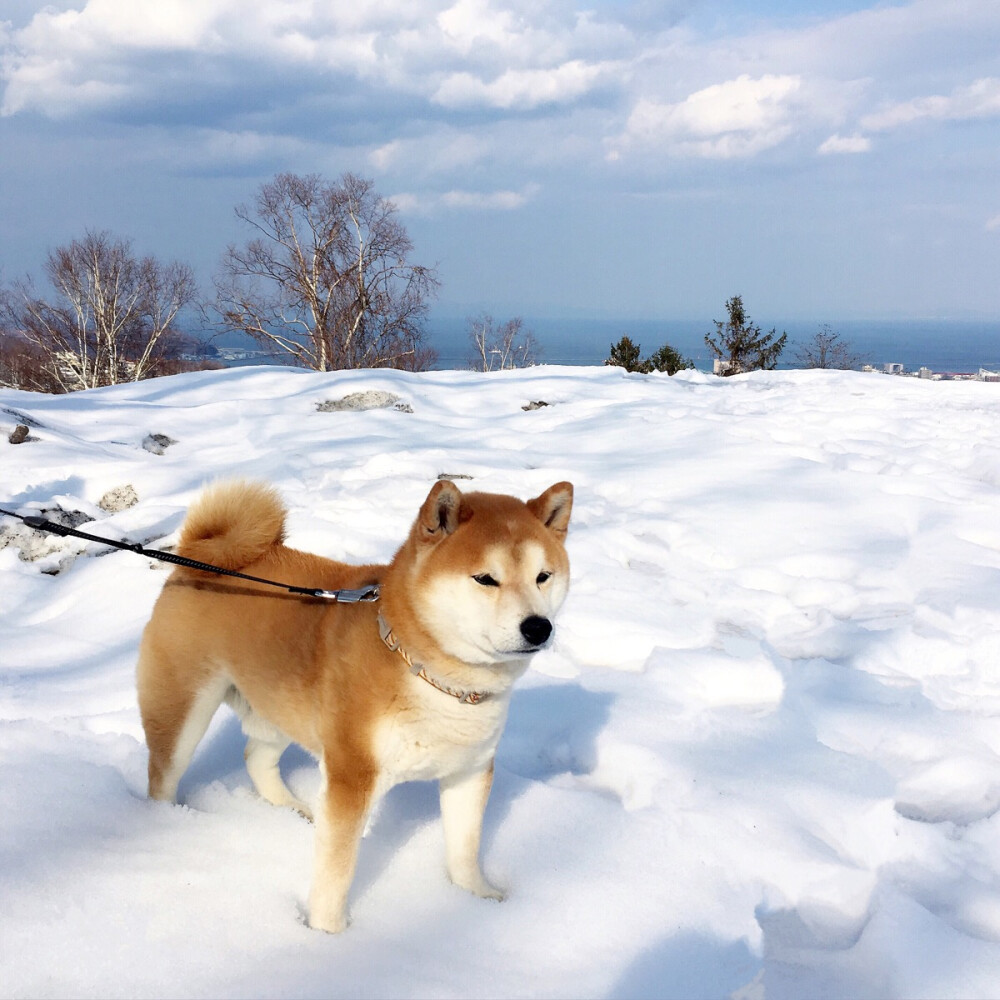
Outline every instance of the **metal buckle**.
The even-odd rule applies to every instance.
[[[379,588],[377,584],[364,588],[352,590],[324,591],[319,592],[320,596],[333,600],[337,603],[353,604],[358,603],[370,603],[379,600]]]

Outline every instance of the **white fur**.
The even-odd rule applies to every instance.
[[[454,884],[481,897],[503,900],[504,893],[485,879],[479,864],[479,852],[483,817],[492,779],[492,767],[483,771],[451,776],[440,781],[440,803],[446,846],[446,856],[449,875]]]
[[[525,541],[513,547],[496,546],[486,552],[479,573],[488,574],[501,584],[495,587],[478,584],[471,574],[441,574],[430,582],[420,608],[422,617],[445,651],[457,658],[473,664],[493,664],[535,652],[537,647],[528,647],[519,627],[527,617],[536,616],[552,619],[565,598],[569,582],[565,574],[553,573],[554,567],[546,565],[545,549],[535,541]],[[536,582],[541,573],[552,574],[542,584]]]
[[[415,711],[383,721],[375,733],[375,751],[381,770],[377,794],[379,798],[395,784],[412,780],[438,780],[449,877],[458,886],[484,898],[502,900],[505,894],[484,877],[479,862],[482,822],[492,778],[493,759],[509,708],[509,691],[495,695],[475,706],[466,705],[413,676]],[[523,669],[512,671],[517,677]]]
[[[384,719],[376,728],[374,742],[375,757],[384,780],[383,792],[397,783],[413,780],[436,780],[454,775],[483,770],[492,759],[505,722],[509,705],[509,693],[496,694],[475,706],[460,703],[456,698],[437,690],[425,681],[411,675],[410,680],[415,706],[413,711]]]
[[[307,819],[313,819],[311,809],[291,793],[280,776],[279,762],[283,753],[293,741],[277,727],[255,713],[246,698],[236,688],[230,688],[226,695],[225,700],[240,718],[243,731],[248,738],[244,754],[247,771],[259,795],[273,805],[295,809]]]
[[[217,677],[197,694],[194,703],[188,712],[175,744],[169,768],[163,773],[158,798],[171,802],[175,801],[178,784],[189,763],[198,744],[204,735],[212,718],[230,688],[230,681],[224,677]]]

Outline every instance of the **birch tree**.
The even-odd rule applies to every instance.
[[[259,188],[253,206],[237,206],[236,215],[255,235],[243,246],[229,246],[216,279],[216,308],[224,329],[249,335],[266,349],[304,367],[320,371],[367,367],[426,368],[436,356],[424,344],[423,324],[438,283],[434,269],[410,262],[413,246],[392,202],[376,194],[370,181],[348,173],[332,184],[315,175],[300,176],[283,172]]]
[[[190,268],[178,262],[164,264],[153,257],[136,258],[130,242],[103,231],[88,231],[83,238],[53,250],[42,267],[55,296],[39,296],[30,278],[16,284],[4,299],[8,326],[40,352],[52,383],[64,392],[149,378],[175,334],[178,314],[197,297],[197,287]]]
[[[491,315],[485,313],[468,321],[469,337],[473,351],[470,368],[484,372],[529,367],[536,364],[540,348],[533,332],[525,328],[523,318],[515,317],[502,323],[496,323]]]

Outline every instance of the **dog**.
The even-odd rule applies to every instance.
[[[273,488],[253,482],[227,482],[210,487],[192,506],[182,526],[178,550],[182,557],[267,580],[326,591],[377,587],[376,602],[342,603],[285,592],[257,583],[178,566],[166,581],[141,640],[137,670],[138,699],[149,752],[149,796],[175,802],[178,783],[216,710],[225,700],[240,717],[247,742],[244,756],[249,775],[260,797],[313,818],[311,810],[285,787],[277,764],[292,741],[319,759],[321,787],[315,812],[315,861],[308,906],[309,926],[335,934],[347,927],[349,894],[363,829],[375,803],[395,784],[410,780],[437,780],[445,839],[447,871],[453,883],[483,898],[502,899],[504,894],[484,877],[479,860],[482,821],[493,779],[495,753],[506,719],[513,686],[535,653],[552,642],[554,617],[567,593],[570,572],[565,542],[573,501],[573,484],[561,481],[527,502],[506,495],[461,491],[449,480],[440,480],[430,489],[404,542],[388,565],[349,565],[285,546],[285,507]]]

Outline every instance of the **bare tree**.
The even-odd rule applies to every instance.
[[[176,330],[177,314],[194,300],[198,291],[190,268],[179,263],[164,264],[152,257],[136,258],[129,242],[105,232],[88,231],[83,238],[50,252],[43,269],[56,294],[52,300],[38,296],[30,279],[18,283],[4,298],[6,324],[44,356],[47,378],[63,392],[145,379],[154,374],[156,364]]]
[[[61,386],[53,379],[46,364],[46,356],[36,347],[21,337],[0,329],[0,386],[33,391],[54,393],[61,391]]]
[[[224,329],[248,334],[268,350],[287,355],[295,364],[320,371],[366,367],[426,368],[436,357],[424,344],[423,327],[430,299],[439,285],[433,269],[409,262],[413,247],[393,204],[375,193],[370,181],[348,173],[332,184],[315,175],[301,176],[285,173],[260,186],[253,207],[238,206],[235,214],[257,234],[244,247],[229,246],[216,279],[216,306]]]
[[[803,368],[832,369],[848,370],[858,368],[862,362],[860,356],[855,353],[851,344],[841,339],[839,333],[833,331],[829,325],[823,324],[812,340],[797,347],[796,358],[799,366]]]
[[[525,328],[523,318],[515,317],[498,325],[490,314],[484,314],[468,320],[469,336],[474,353],[470,361],[470,368],[484,372],[529,367],[535,365],[542,350],[533,332]]]

